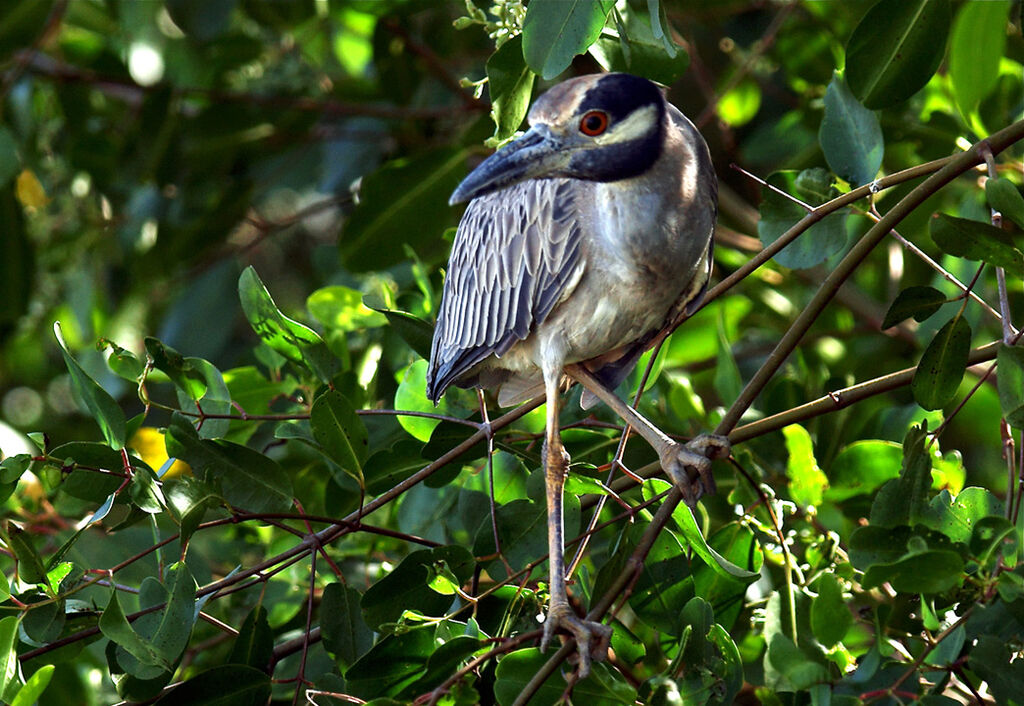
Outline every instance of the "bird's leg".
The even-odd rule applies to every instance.
[[[692,507],[704,493],[713,494],[716,488],[711,469],[711,460],[728,457],[732,446],[726,437],[704,434],[696,437],[686,444],[682,444],[672,439],[609,390],[588,370],[582,365],[574,364],[566,367],[566,373],[604,402],[620,417],[649,443],[658,454],[663,469],[682,494],[685,501]]]
[[[560,373],[555,371],[550,375],[545,374],[546,402],[546,432],[543,453],[543,460],[545,468],[550,578],[549,585],[550,599],[540,648],[544,651],[558,629],[571,633],[576,641],[579,658],[579,678],[583,679],[589,674],[591,658],[602,660],[606,657],[611,635],[611,628],[600,623],[579,618],[568,603],[565,578],[563,522],[563,489],[569,463],[569,457],[561,443],[558,420],[559,398],[558,381]]]

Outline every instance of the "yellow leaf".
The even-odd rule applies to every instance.
[[[48,202],[48,198],[42,185],[34,173],[29,169],[23,169],[18,176],[16,182],[16,197],[25,207],[38,208],[42,208]]]
[[[155,471],[159,470],[169,458],[165,444],[165,438],[163,432],[154,427],[140,427],[128,442],[128,446],[134,449],[140,458]],[[191,475],[192,471],[189,465],[179,460],[175,460],[174,462],[161,477],[162,481],[185,474]]]

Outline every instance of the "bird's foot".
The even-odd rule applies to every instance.
[[[559,630],[570,633],[576,642],[579,661],[577,678],[583,680],[589,675],[592,660],[603,661],[607,657],[612,631],[611,627],[602,623],[579,618],[566,602],[556,603],[550,604],[544,624],[543,635],[540,647],[541,651],[545,651],[552,638]]]
[[[712,460],[728,457],[731,452],[731,444],[726,437],[708,434],[701,434],[685,444],[674,443],[661,453],[661,466],[682,494],[685,502],[692,507],[702,495],[716,492],[716,486],[712,472]]]

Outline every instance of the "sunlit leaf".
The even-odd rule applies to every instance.
[[[818,466],[814,456],[811,437],[805,429],[798,425],[789,425],[782,430],[785,438],[789,459],[787,466],[790,493],[797,504],[804,507],[821,505],[823,494],[828,488],[828,479]]]
[[[999,77],[999,66],[1005,47],[1007,18],[1011,3],[1006,0],[987,0],[983,2],[968,2],[961,6],[954,21],[950,40],[949,73],[956,102],[962,114],[966,116],[973,112],[981,101],[995,86]]]
[[[585,52],[598,37],[615,0],[536,0],[528,5],[523,27],[523,51],[527,65],[544,79],[549,80],[563,72],[569,65],[575,55]]]
[[[322,381],[329,381],[338,370],[338,361],[328,350],[320,336],[311,329],[281,313],[268,291],[252,267],[247,267],[239,278],[239,294],[243,310],[253,329],[261,339],[275,351],[289,360],[307,367]]]

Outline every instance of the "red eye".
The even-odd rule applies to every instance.
[[[580,122],[580,132],[588,136],[595,137],[605,132],[609,123],[608,115],[604,111],[593,110],[586,113],[582,118]]]

